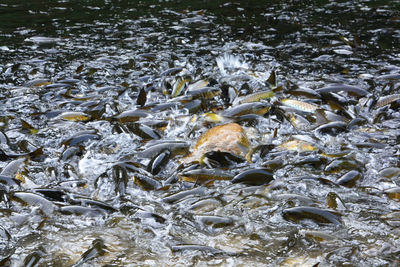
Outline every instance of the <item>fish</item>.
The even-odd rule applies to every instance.
[[[400,74],[384,74],[386,75],[381,75],[375,78],[378,79],[382,79],[395,80],[400,79]]]
[[[290,208],[283,210],[283,217],[287,220],[295,221],[296,222],[300,220],[306,219],[310,219],[318,223],[329,223],[337,225],[341,225],[342,223],[340,216],[339,218],[339,213],[330,210],[313,207],[303,206],[297,206],[299,207]]]
[[[246,103],[257,102],[261,100],[268,99],[272,98],[275,94],[273,90],[269,90],[265,91],[261,91],[253,93],[252,94],[236,98],[232,103],[233,105]]]
[[[188,85],[187,90],[188,91],[192,91],[194,90],[203,88],[208,86],[209,85],[209,81],[207,80],[201,79],[203,80],[199,80],[193,83]]]
[[[161,188],[162,186],[161,182],[153,178],[138,173],[134,175],[133,178],[134,183],[140,187],[144,190],[148,191],[149,190],[157,190]]]
[[[107,248],[105,245],[103,240],[99,238],[100,239],[95,239],[92,243],[91,247],[81,255],[81,258],[74,264],[70,267],[77,267],[81,266],[86,262],[98,257],[100,257],[106,254]]]
[[[75,122],[82,121],[86,121],[90,120],[90,116],[88,114],[81,112],[64,112],[60,114],[56,119],[61,119]]]
[[[301,101],[290,99],[282,99],[280,102],[284,105],[304,112],[311,113],[315,112],[319,107],[316,105],[309,103]]]
[[[187,84],[191,81],[191,78],[178,78],[175,82],[173,86],[173,89],[171,95],[172,97],[176,97],[180,95],[185,90],[183,89],[187,88]]]
[[[232,183],[241,183],[249,185],[262,185],[270,183],[273,179],[273,175],[269,170],[261,168],[253,168],[255,169],[250,169],[240,173],[237,175],[232,179]]]
[[[233,106],[230,108],[225,110],[220,113],[223,117],[230,118],[241,116],[241,115],[252,114],[264,115],[266,113],[271,109],[271,105],[269,103],[263,102],[256,102],[252,103],[244,103],[239,105]]]
[[[321,99],[321,95],[319,93],[312,89],[303,87],[299,87],[301,88],[298,88],[288,91],[288,93],[294,96],[303,96],[309,98],[317,99]]]
[[[161,77],[166,76],[175,75],[182,71],[184,69],[181,67],[173,67],[175,68],[171,68],[166,70],[160,74]]]
[[[231,180],[234,176],[229,172],[216,169],[193,169],[195,170],[191,170],[183,172],[178,174],[178,178],[184,181],[188,182],[192,182],[201,183],[210,180]]]
[[[149,113],[143,110],[135,109],[133,110],[128,110],[123,112],[116,116],[115,117],[118,121],[122,123],[133,122],[137,121],[141,118],[143,118],[149,116]]]
[[[391,94],[393,95],[384,96],[378,99],[375,105],[375,108],[380,108],[390,104],[394,102],[399,100],[400,98],[400,94]]]
[[[187,95],[192,97],[194,98],[198,98],[211,99],[221,94],[221,89],[214,87],[204,87],[202,88],[189,91],[186,92]]]
[[[147,171],[154,175],[158,174],[161,170],[161,168],[165,166],[168,162],[171,156],[171,154],[170,150],[166,149],[165,149],[151,159],[147,166]]]
[[[355,170],[351,170],[339,178],[336,182],[337,184],[342,185],[349,188],[354,187],[355,184],[357,180],[361,178],[361,174],[359,171]]]
[[[189,143],[185,142],[176,141],[172,141],[170,142],[163,142],[146,147],[143,151],[138,152],[137,154],[139,157],[148,158],[152,158],[164,150],[168,150],[171,152],[171,156],[179,155],[183,155],[187,153],[189,149],[190,145]]]
[[[193,149],[192,153],[186,157],[181,159],[181,161],[186,163],[198,161],[202,158],[204,154],[211,151],[215,151],[228,152],[238,156],[245,156],[248,151],[250,144],[247,136],[243,128],[239,124],[235,123],[227,123],[229,124],[219,125],[214,127],[208,130],[201,135]]]
[[[317,89],[316,88],[316,92],[320,94],[329,93],[336,93],[342,91],[349,93],[349,94],[361,97],[371,94],[369,92],[364,89],[355,86],[345,85],[337,84],[339,85],[333,85]]]

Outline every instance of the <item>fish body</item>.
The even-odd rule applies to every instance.
[[[310,219],[318,223],[330,223],[338,225],[342,224],[341,220],[337,213],[329,210],[317,208],[315,207],[300,206],[298,207],[291,208],[283,210],[283,217],[288,220],[295,221],[297,221],[305,219]]]
[[[271,107],[269,103],[259,102],[255,102],[257,103],[246,103],[235,106],[232,107],[222,112],[221,111],[221,116],[230,118],[244,115],[249,114],[254,114],[263,115],[269,111]]]
[[[316,90],[316,92],[320,94],[329,93],[337,93],[343,91],[353,95],[359,96],[359,97],[368,95],[370,93],[367,91],[359,87],[347,85],[333,85],[325,87]]]
[[[234,177],[233,176],[230,172],[223,171],[218,169],[193,169],[195,170],[191,170],[178,174],[178,176],[181,180],[189,182],[201,182],[209,180],[230,180]]]
[[[301,101],[290,99],[282,99],[281,102],[284,105],[295,109],[301,111],[311,113],[315,112],[319,107],[316,105],[309,103]]]
[[[233,104],[237,104],[237,103],[241,104],[246,103],[257,102],[261,100],[272,98],[275,94],[274,91],[270,90],[266,91],[264,91],[256,92],[252,94],[237,98],[233,103]]]
[[[168,150],[171,152],[171,156],[179,155],[183,155],[186,154],[189,148],[189,143],[185,142],[164,142],[166,143],[161,143],[153,145],[148,147],[144,150],[140,152],[138,152],[138,157],[150,158],[154,157],[160,153],[164,150]]]

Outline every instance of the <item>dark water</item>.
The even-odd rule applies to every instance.
[[[400,84],[400,3],[396,1],[254,1],[231,2],[219,1],[0,1],[0,150],[0,265],[23,266],[208,266],[241,266],[354,266],[399,266],[400,241],[399,96]],[[153,142],[167,142],[169,151],[179,142],[187,148],[208,128],[222,123],[205,121],[204,113],[219,113],[236,105],[235,98],[274,88],[266,79],[274,72],[282,89],[271,99],[264,100],[272,106],[264,116],[229,118],[244,127],[255,151],[251,162],[238,163],[225,170],[233,175],[269,164],[272,159],[281,162],[270,169],[275,181],[269,185],[254,186],[221,181],[206,185],[184,182],[178,179],[184,168],[180,163],[184,153],[173,154],[157,174],[149,174],[147,166],[150,159],[142,151]],[[220,96],[174,99],[173,92],[180,79],[187,79],[189,84],[206,79],[219,90]],[[352,94],[347,88],[317,96],[292,93],[298,87],[315,91],[333,84],[346,84],[368,92]],[[319,109],[308,112],[283,108],[286,98],[314,103]],[[291,207],[318,208],[319,215],[290,215]],[[117,116],[128,110],[138,110],[146,113],[127,122]],[[347,183],[340,177],[356,174],[357,178]],[[147,186],[137,181],[141,176],[152,184]]]

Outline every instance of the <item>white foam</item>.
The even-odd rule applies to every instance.
[[[226,76],[224,75],[232,74],[241,70],[248,70],[249,67],[247,63],[238,56],[236,56],[228,54],[224,54],[224,55],[217,58],[216,59],[217,65],[222,75]]]

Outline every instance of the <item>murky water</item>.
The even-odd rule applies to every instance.
[[[399,162],[400,36],[400,4],[396,1],[248,1],[244,3],[191,1],[10,1],[0,2],[0,265],[9,266],[241,266],[398,266],[400,250],[400,166]],[[188,155],[202,134],[212,127],[230,123],[244,130],[249,141],[237,151],[229,150],[230,142],[215,149],[233,153],[201,153],[200,164],[193,162],[196,151]],[[267,92],[249,107],[242,104],[260,92]]]

